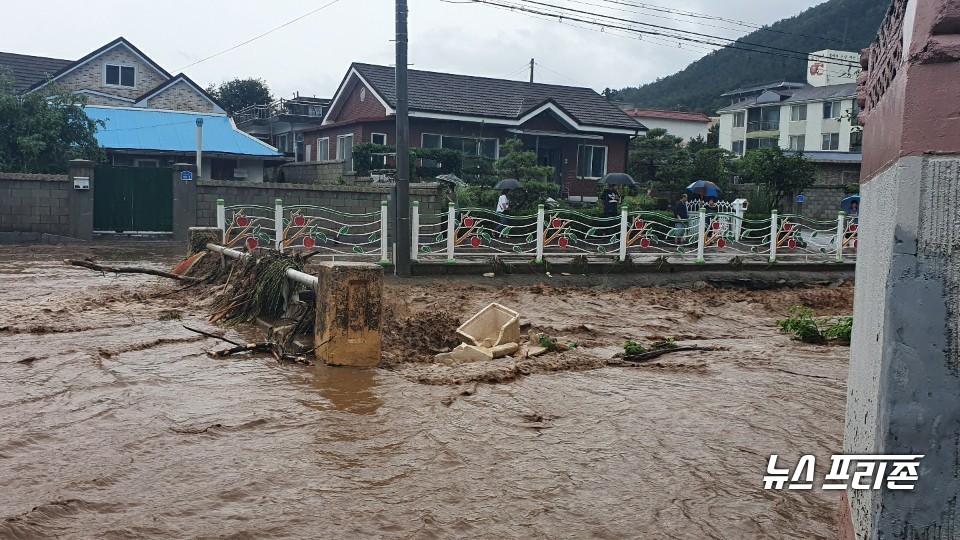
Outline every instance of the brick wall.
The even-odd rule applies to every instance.
[[[113,48],[91,59],[68,74],[57,80],[57,84],[71,90],[78,90],[87,89],[127,98],[134,99],[167,80],[164,76],[147,63],[141,60],[121,43]],[[106,63],[125,65],[131,65],[136,67],[135,86],[131,88],[115,86],[105,86],[104,81],[104,67]]]
[[[152,109],[160,109],[197,112],[214,112],[214,106],[187,83],[181,80],[149,99],[148,106]]]
[[[275,199],[280,198],[285,205],[315,205],[351,213],[364,213],[378,211],[382,201],[388,199],[391,190],[390,186],[354,186],[287,184],[268,183],[246,184],[224,181],[198,181],[197,226],[216,226],[216,200],[221,197],[227,205],[246,204],[253,204],[273,207]],[[411,188],[411,201],[420,201],[421,213],[440,213],[446,206],[438,184],[413,184]]]
[[[367,117],[380,117],[386,115],[386,110],[382,103],[375,97],[373,92],[362,83],[357,82],[350,91],[345,100],[340,110],[333,120],[337,122]],[[365,89],[365,97],[361,100],[361,90]]]
[[[0,173],[0,232],[22,232],[45,233],[68,236],[70,227],[67,200],[71,186],[66,175],[47,175]]]

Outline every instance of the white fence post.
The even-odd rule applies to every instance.
[[[221,244],[225,245],[226,241],[226,234],[227,232],[225,214],[225,203],[224,199],[217,199],[216,204],[217,204],[216,213],[217,226],[222,232]]]
[[[772,263],[776,262],[777,243],[779,227],[778,212],[775,208],[771,214],[770,243],[770,249],[769,262]]]
[[[420,222],[419,201],[412,201],[411,228],[411,247],[410,260],[416,262],[417,260],[417,256],[419,249]]]
[[[536,257],[535,261],[537,264],[542,263],[543,259],[544,243],[545,208],[543,204],[538,205],[536,227],[537,234],[536,241]]]
[[[741,239],[743,221],[745,210],[742,203],[734,205],[735,220],[736,220],[733,226],[733,236],[735,241],[739,242]]]
[[[455,262],[454,253],[455,248],[456,222],[455,224],[456,216],[455,204],[451,201],[448,205],[447,234],[447,257],[446,262],[451,263]]]
[[[835,243],[836,255],[835,262],[840,263],[844,262],[842,253],[844,240],[845,226],[845,212],[841,211],[838,214],[836,237]]]
[[[625,204],[621,208],[620,232],[619,241],[619,262],[625,262],[627,254],[627,241],[629,221],[628,208]]]
[[[695,262],[699,264],[705,262],[704,252],[706,225],[705,218],[705,208],[701,207],[699,211],[698,231],[697,250],[697,257]]]
[[[380,240],[381,248],[381,255],[380,264],[388,264],[390,261],[388,257],[388,204],[385,200],[381,202],[381,215],[380,219],[381,223]]]
[[[275,214],[274,218],[275,222],[275,247],[279,252],[283,251],[283,236],[284,231],[283,218],[283,208],[282,199],[278,198],[275,201]]]

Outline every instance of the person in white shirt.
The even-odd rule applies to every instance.
[[[509,209],[510,204],[507,196],[508,190],[503,190],[498,200],[497,205],[496,212],[501,215],[499,219],[501,225],[506,227],[506,215]]]

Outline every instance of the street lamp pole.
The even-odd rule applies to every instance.
[[[407,0],[396,0],[396,134],[397,151],[396,200],[397,226],[395,241],[397,247],[395,257],[395,273],[399,276],[408,278],[411,274],[411,257],[410,186],[409,147],[408,88],[407,68],[408,62]]]

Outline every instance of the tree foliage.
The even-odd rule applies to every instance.
[[[628,161],[628,171],[638,183],[651,183],[658,188],[673,191],[681,190],[685,181],[689,178],[690,152],[684,145],[683,139],[669,134],[666,129],[660,128],[649,129],[645,135],[635,138],[631,143]]]
[[[252,78],[241,79],[237,78],[223,82],[218,85],[209,85],[207,91],[219,101],[228,114],[233,114],[247,107],[254,105],[263,105],[271,103],[273,98],[265,80]]]
[[[816,166],[799,152],[791,155],[784,154],[783,150],[777,147],[750,150],[738,161],[737,166],[740,175],[745,182],[758,184],[764,186],[770,198],[770,203],[773,208],[782,210],[782,206],[785,199],[795,193],[799,193],[815,183],[816,177]]]
[[[66,173],[70,159],[89,159],[100,162],[105,155],[95,136],[99,122],[90,119],[82,109],[86,102],[84,96],[61,90],[49,96],[34,92],[20,96],[12,94],[12,83],[0,72],[0,171],[27,173]]]
[[[702,112],[711,115],[730,103],[719,95],[736,88],[772,80],[805,82],[806,60],[798,55],[794,58],[730,48],[724,48],[713,52],[696,61],[677,73],[638,87],[626,88],[619,91],[619,96],[625,102],[652,108],[678,108]],[[824,49],[859,51],[873,41],[890,2],[871,0],[831,0],[807,10],[797,16],[781,20],[766,28],[753,32],[737,41],[809,53]]]

